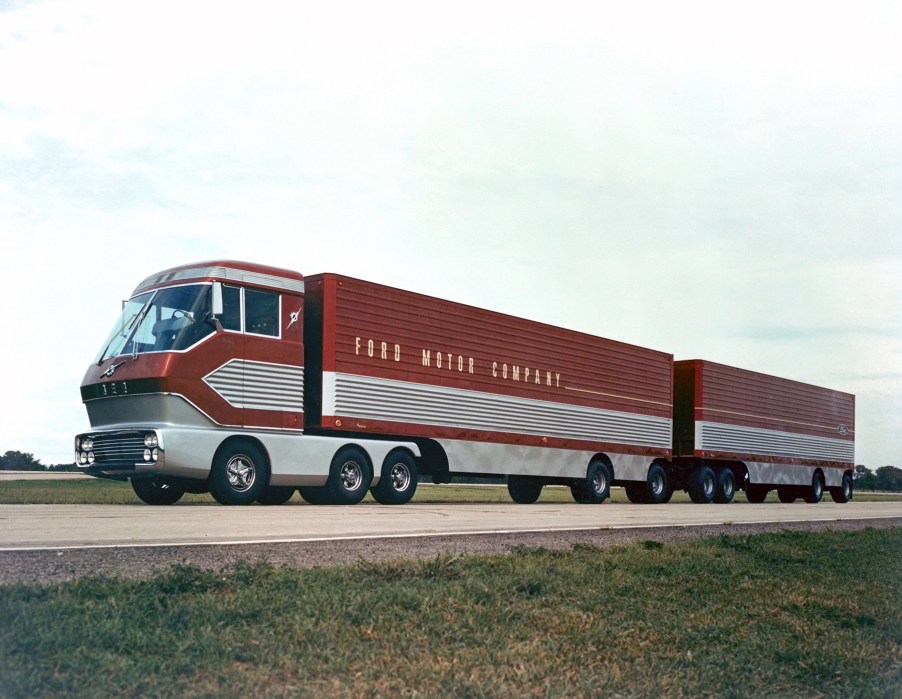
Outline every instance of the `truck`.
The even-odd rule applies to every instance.
[[[411,500],[422,477],[442,484],[461,477],[503,477],[512,501],[534,503],[546,485],[566,486],[578,504],[603,503],[613,486],[623,486],[632,502],[666,503],[676,488],[687,490],[694,502],[728,502],[740,488],[752,499],[774,486],[782,498],[806,493],[819,472],[821,490],[851,497],[850,445],[854,445],[854,416],[840,410],[847,431],[837,440],[846,449],[833,460],[739,450],[743,443],[708,444],[716,411],[709,389],[686,394],[686,370],[671,354],[337,274],[304,275],[290,270],[229,259],[177,266],[147,277],[135,289],[80,385],[92,429],[75,437],[75,464],[88,475],[129,481],[138,498],[149,504],[173,504],[185,493],[209,492],[221,505],[282,504],[296,492],[311,504],[356,504],[369,492],[378,503],[400,505]]]

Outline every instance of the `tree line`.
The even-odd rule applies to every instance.
[[[882,466],[873,471],[863,465],[856,465],[854,475],[855,488],[863,490],[875,490],[897,492],[902,492],[902,469],[890,465]],[[74,463],[51,465],[45,465],[31,454],[18,451],[8,451],[0,457],[0,470],[27,471],[78,471]]]
[[[31,454],[18,451],[7,451],[4,455],[0,456],[0,470],[23,471],[77,471],[74,461],[66,464],[48,465],[43,464]]]

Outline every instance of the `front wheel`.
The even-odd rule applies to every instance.
[[[262,494],[268,483],[269,477],[269,465],[267,459],[257,446],[249,442],[234,442],[222,446],[215,455],[209,481],[210,492],[216,501],[224,505],[247,505],[252,503]]]
[[[171,505],[178,501],[184,493],[184,490],[155,477],[150,478],[132,478],[130,482],[133,490],[140,499],[147,504],[152,505]]]
[[[409,502],[413,497],[416,491],[418,482],[418,470],[415,458],[409,453],[405,451],[394,451],[387,456],[382,466],[380,481],[377,485],[371,488],[371,494],[378,503],[388,505],[400,505]]]
[[[507,487],[510,496],[513,501],[518,504],[531,504],[536,502],[540,497],[543,487],[541,480],[532,477],[512,474],[508,476]]]

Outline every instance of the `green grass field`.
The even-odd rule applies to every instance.
[[[45,586],[0,585],[0,695],[10,698],[144,696],[167,697],[661,697],[902,697],[902,529],[867,529],[852,533],[794,533],[722,536],[674,545],[648,541],[604,549],[580,545],[569,550],[519,549],[507,556],[439,557],[435,559],[300,570],[255,564],[215,573],[182,566],[151,580],[87,579]]]

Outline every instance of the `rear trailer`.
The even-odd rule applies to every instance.
[[[792,502],[799,497],[816,504],[827,490],[835,502],[845,502],[852,498],[852,474],[854,469],[855,397],[850,394],[703,360],[686,360],[674,362],[674,402],[673,459],[674,475],[688,490],[694,502],[729,501],[735,489],[744,489],[750,502],[762,502],[771,490],[776,490],[781,502]]]
[[[672,438],[672,355],[331,273],[306,278],[305,323],[307,378],[305,412],[308,433],[378,436],[415,441],[421,450],[420,473],[430,475],[435,483],[449,482],[453,476],[506,476],[511,497],[518,502],[534,502],[544,485],[567,485],[578,502],[602,502],[612,483],[633,482],[644,487],[651,473],[670,462]]]

